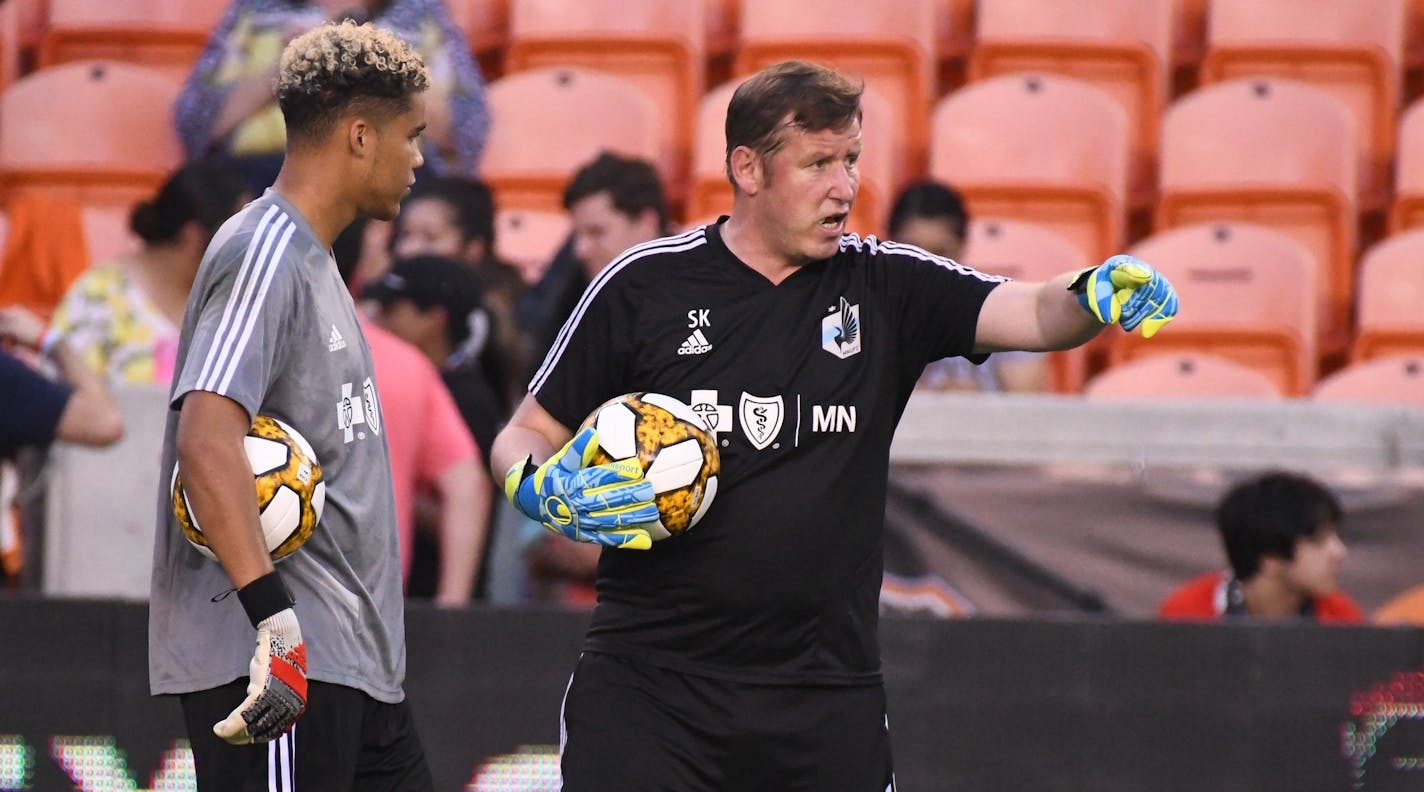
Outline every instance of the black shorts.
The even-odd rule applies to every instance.
[[[233,747],[212,733],[212,726],[227,716],[245,698],[246,678],[217,688],[179,696],[192,749],[199,792],[425,792],[434,787],[408,703],[389,704],[377,701],[358,689],[327,683],[309,682],[307,709],[290,731],[270,743]]]
[[[564,792],[760,792],[886,792],[894,789],[884,686],[826,687],[745,684],[686,674],[604,654],[586,653],[580,657],[564,699],[561,762]]]

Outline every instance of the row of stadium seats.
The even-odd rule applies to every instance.
[[[1277,384],[1252,368],[1216,355],[1186,352],[1182,353],[1158,353],[1110,368],[1087,384],[1083,396],[1094,399],[1124,399],[1183,400],[1224,399],[1271,400],[1286,397]],[[1307,397],[1314,401],[1336,403],[1424,406],[1424,354],[1389,356],[1346,366],[1313,386]]]

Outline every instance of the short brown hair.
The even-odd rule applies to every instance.
[[[420,57],[396,35],[367,23],[358,25],[348,20],[340,23],[326,23],[297,37],[288,44],[280,59],[277,86],[277,99],[284,117],[289,140],[304,142],[319,140],[329,134],[339,118],[347,112],[372,110],[393,116],[410,108],[410,96],[425,90],[429,84],[428,73]]]
[[[787,61],[765,68],[738,86],[729,103],[725,126],[727,176],[736,188],[731,169],[731,154],[737,147],[746,146],[764,157],[774,154],[785,142],[784,128],[791,126],[810,132],[841,129],[861,119],[860,99],[864,88],[863,83],[854,82],[826,67],[803,61]]]

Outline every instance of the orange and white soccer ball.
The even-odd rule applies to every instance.
[[[325,485],[322,468],[309,442],[290,425],[269,416],[258,416],[244,439],[245,450],[252,469],[261,524],[267,548],[273,560],[280,560],[301,548],[310,538],[320,519],[324,507]],[[183,489],[180,466],[175,464],[171,480],[172,504],[177,523],[186,539],[204,556],[216,560]]]
[[[593,411],[580,428],[595,426],[598,446],[591,465],[636,457],[640,463],[646,479],[652,483],[660,518],[657,523],[647,526],[654,542],[683,533],[701,520],[714,500],[720,474],[720,458],[713,434],[699,415],[679,399],[659,393],[634,392],[611,399]]]

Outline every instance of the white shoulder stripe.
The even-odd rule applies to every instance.
[[[890,241],[879,242],[873,237],[867,237],[866,241],[874,251],[877,248],[885,252],[909,256],[924,261],[988,282],[1007,282],[1013,279],[1008,277],[989,274],[959,263],[951,259],[932,254],[916,246]]]
[[[262,304],[288,242],[297,226],[279,209],[269,226],[259,235],[255,234],[248,251],[248,256],[230,295],[228,307],[214,339],[214,348],[208,353],[215,363],[212,370],[198,380],[197,389],[224,393],[235,372],[257,319],[261,312]]]
[[[209,376],[216,362],[224,331],[229,326],[239,302],[242,286],[267,228],[274,215],[281,211],[274,203],[263,215],[247,247],[244,259],[230,293],[220,321],[218,330],[214,335],[197,382],[201,385]]]
[[[593,298],[616,273],[634,261],[656,254],[688,251],[706,244],[705,228],[699,227],[681,235],[654,240],[631,248],[613,262],[597,275],[587,288],[558,334],[545,359],[531,381],[529,391],[537,393],[562,354]]]

